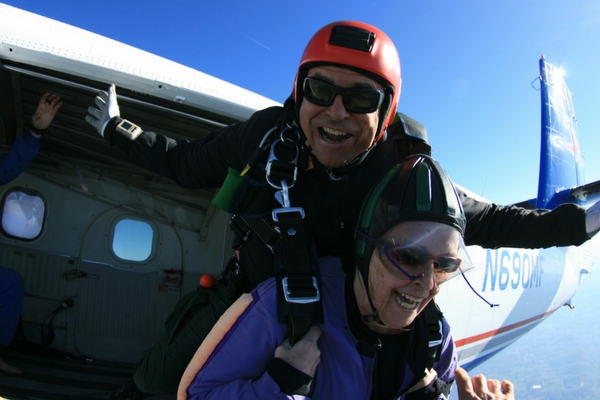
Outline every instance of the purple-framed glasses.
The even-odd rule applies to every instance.
[[[429,264],[433,263],[435,278],[436,282],[441,283],[448,279],[452,274],[458,270],[461,264],[461,259],[457,257],[446,256],[442,255],[431,255],[422,249],[414,245],[396,246],[371,237],[357,230],[361,236],[377,244],[382,259],[381,254],[385,255],[385,259],[395,268],[412,281],[424,276],[426,270]]]

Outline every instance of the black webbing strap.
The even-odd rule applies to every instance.
[[[433,368],[435,362],[439,361],[443,341],[442,324],[442,314],[433,299],[424,309],[424,313],[427,321],[429,346],[428,349],[428,354],[426,368],[429,369]]]
[[[303,221],[304,217],[304,209],[290,206],[289,190],[296,182],[302,135],[300,130],[295,124],[283,123],[278,133],[279,137],[271,143],[269,156],[265,169],[267,183],[276,190],[276,197],[282,206],[272,211],[272,218],[276,226],[272,225],[266,218],[253,218],[237,215],[230,222],[231,226],[243,241],[247,240],[250,234],[256,233],[271,250],[280,237],[280,251],[276,258],[276,274],[278,281],[278,313],[280,318],[287,323],[289,328],[288,335],[289,341],[293,345],[306,333],[315,322],[322,320],[322,315],[318,277],[318,260],[305,234]],[[260,154],[268,147],[261,147]],[[253,156],[252,164],[256,161]]]
[[[265,244],[272,249],[281,236],[272,224],[267,217],[259,218],[254,218],[241,215],[235,215],[230,221],[230,225],[233,230],[245,240],[246,240],[252,232],[258,235]]]
[[[284,258],[285,269],[293,272],[294,276],[288,275],[288,285],[293,293],[293,297],[316,297],[316,290],[313,284],[310,260],[304,234],[303,218],[299,211],[284,211],[277,214],[280,226]]]
[[[297,209],[288,209],[282,208],[274,211],[274,215],[280,227],[282,244],[282,259],[285,275],[281,279],[282,291],[284,299],[281,303],[282,313],[288,324],[288,338],[293,346],[312,326],[315,316],[319,313],[321,305],[319,287],[315,272],[312,267],[309,247],[304,230],[302,211]]]

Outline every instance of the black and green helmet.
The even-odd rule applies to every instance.
[[[375,184],[366,198],[359,217],[356,236],[357,256],[356,261],[365,280],[367,278],[370,259],[377,243],[367,238],[379,239],[390,229],[401,222],[412,221],[427,221],[444,223],[455,228],[464,236],[466,220],[461,201],[451,180],[439,164],[429,156],[421,155],[408,156],[402,163],[395,166]]]

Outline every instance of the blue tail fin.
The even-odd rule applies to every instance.
[[[541,102],[542,115],[540,168],[538,194],[536,204],[536,208],[553,208],[562,203],[569,201],[571,194],[570,189],[580,185],[584,184],[583,167],[583,161],[579,143],[577,125],[570,91],[565,82],[559,69],[546,62],[543,55],[540,60]]]

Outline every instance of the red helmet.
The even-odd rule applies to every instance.
[[[298,115],[303,97],[303,82],[310,68],[321,65],[333,65],[355,70],[375,80],[384,86],[386,97],[380,109],[380,120],[375,141],[379,140],[386,127],[392,123],[395,117],[401,91],[401,70],[399,56],[395,46],[392,41],[384,32],[373,26],[365,23],[350,21],[342,21],[329,24],[322,28],[313,36],[304,50],[294,84],[292,96],[296,104],[296,111]]]

